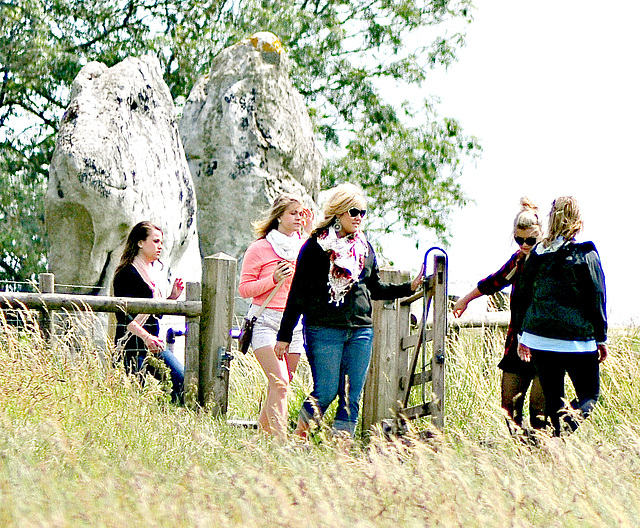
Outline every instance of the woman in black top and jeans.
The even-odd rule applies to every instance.
[[[552,204],[547,237],[535,247],[525,265],[519,287],[520,302],[517,315],[521,332],[517,353],[524,362],[533,361],[538,373],[544,395],[546,416],[551,420],[555,436],[559,436],[563,423],[573,432],[580,423],[575,419],[576,412],[565,412],[563,408],[565,372],[569,375],[576,392],[576,399],[570,404],[581,418],[586,418],[596,404],[600,392],[599,363],[605,360],[608,354],[607,345],[606,291],[604,277],[598,253],[592,242],[576,243],[575,236],[582,230],[582,221],[577,203],[573,197],[558,197]]]
[[[306,399],[300,412],[296,434],[305,438],[311,420],[319,421],[329,405],[338,395],[339,401],[333,429],[353,435],[357,424],[360,398],[370,363],[373,336],[371,299],[392,299],[411,295],[422,283],[422,275],[404,284],[389,284],[380,282],[374,250],[361,230],[361,223],[366,211],[365,197],[358,188],[350,184],[341,184],[334,189],[323,208],[323,217],[309,239],[301,249],[274,351],[279,358],[286,353],[299,317],[303,316],[305,347],[312,374],[314,385],[311,395]]]
[[[134,317],[123,312],[116,312],[117,323],[115,339],[116,345],[124,340],[124,362],[126,370],[133,374],[141,374],[145,371],[157,376],[158,372],[150,363],[147,358],[150,353],[166,364],[170,371],[172,383],[172,398],[175,402],[182,397],[184,378],[184,368],[170,351],[165,350],[163,341],[159,337],[159,324],[157,318],[153,315],[140,314]],[[153,264],[159,259],[162,249],[163,233],[159,228],[149,222],[143,221],[133,227],[126,242],[122,257],[113,279],[113,292],[116,297],[162,298],[162,294],[155,282],[153,275]],[[168,299],[177,299],[184,289],[183,280],[177,278]]]

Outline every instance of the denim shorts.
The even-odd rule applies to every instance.
[[[277,339],[277,334],[279,330],[283,312],[267,308],[262,313],[255,322],[251,345],[254,350],[268,346],[275,346]],[[294,330],[291,344],[288,353],[301,354],[304,350],[302,326],[301,320]],[[259,305],[251,305],[246,317],[252,317],[259,309]]]

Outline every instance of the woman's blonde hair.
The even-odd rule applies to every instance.
[[[520,210],[514,220],[514,235],[517,229],[521,229],[525,230],[534,227],[538,227],[542,233],[542,222],[539,215],[539,208],[527,197],[522,197],[520,200]]]
[[[573,239],[582,229],[583,223],[577,201],[572,196],[563,196],[555,199],[552,204],[551,210],[549,214],[548,229],[547,235],[544,240],[544,246],[547,247],[557,238],[561,236],[568,240]]]
[[[318,222],[314,232],[322,231],[335,221],[336,217],[346,212],[353,207],[366,207],[366,201],[363,191],[358,187],[350,183],[344,183],[336,186],[331,191],[323,206],[322,215]]]
[[[255,237],[258,239],[266,237],[271,230],[278,228],[278,221],[289,206],[294,203],[304,206],[302,197],[289,193],[283,193],[276,197],[276,198],[268,210],[263,213],[262,217],[252,223],[252,226]]]

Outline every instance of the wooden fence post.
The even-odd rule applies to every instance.
[[[374,337],[371,364],[364,390],[362,413],[362,431],[368,431],[375,423],[380,423],[382,419],[394,417],[398,407],[398,401],[402,399],[402,392],[399,383],[399,379],[405,379],[408,368],[409,355],[401,347],[402,337],[409,334],[410,316],[410,305],[403,305],[397,300],[391,301],[374,301],[373,306],[373,315]],[[382,268],[380,272],[381,281],[393,283],[401,283],[409,280],[409,274],[398,270]]]
[[[445,393],[445,364],[446,356],[445,352],[447,328],[447,284],[448,280],[447,273],[447,263],[445,255],[436,255],[434,268],[433,330],[432,380],[433,404],[431,409],[432,423],[440,429],[444,429]]]
[[[54,335],[54,329],[53,312],[45,306],[40,312],[40,326],[43,336],[46,341],[51,342]],[[38,275],[39,285],[39,289],[41,293],[54,293],[55,283],[54,273],[42,273]]]
[[[200,338],[200,316],[186,316],[185,357],[185,381],[184,385],[185,397],[185,404],[192,408],[195,407],[199,400]],[[187,282],[185,292],[187,301],[200,301],[201,297],[201,284],[197,282]]]
[[[199,399],[201,404],[215,415],[223,414],[227,411],[228,395],[229,367],[231,344],[230,330],[232,325],[234,302],[236,290],[236,275],[237,263],[236,259],[222,252],[204,259],[202,294],[202,315],[200,323],[200,384]]]

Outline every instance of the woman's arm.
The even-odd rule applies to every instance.
[[[313,275],[318,259],[323,257],[322,251],[314,238],[310,238],[303,246],[299,254],[288,297],[286,306],[284,311],[277,338],[278,342],[290,343],[293,335],[293,331],[299,320],[304,310],[307,294],[314,279]]]
[[[586,260],[593,289],[593,298],[591,302],[591,321],[594,328],[595,336],[597,342],[602,343],[606,342],[608,327],[606,309],[606,290],[605,279],[598,253],[594,245],[593,250],[586,255]]]
[[[240,281],[238,291],[243,298],[253,298],[265,293],[273,289],[277,282],[273,274],[262,275],[265,262],[265,252],[260,246],[259,241],[254,241],[249,247],[245,253],[243,260]]]
[[[457,318],[461,316],[466,310],[469,303],[470,302],[482,296],[483,295],[476,286],[473,290],[463,297],[459,299],[456,302],[453,307],[453,315]]]

